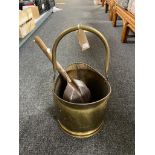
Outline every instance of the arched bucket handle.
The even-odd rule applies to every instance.
[[[89,26],[81,25],[76,25],[78,26],[71,27],[65,30],[57,37],[55,41],[52,49],[52,53],[53,57],[52,58],[53,64],[53,68],[54,72],[56,71],[57,67],[56,59],[56,55],[57,47],[61,39],[66,35],[67,35],[67,34],[80,29],[88,31],[93,33],[97,35],[100,39],[104,45],[106,50],[106,54],[105,57],[106,55],[104,66],[104,70],[106,78],[108,79],[108,71],[110,59],[110,49],[108,43],[106,39],[102,34],[102,33],[97,30],[96,29]]]

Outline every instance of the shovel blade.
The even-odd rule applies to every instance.
[[[66,87],[63,95],[63,99],[70,102],[75,103],[87,103],[89,102],[91,98],[91,94],[90,91],[86,85],[83,81],[77,79],[73,79],[74,84],[70,83],[68,83]]]

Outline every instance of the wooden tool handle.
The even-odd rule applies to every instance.
[[[34,41],[36,42],[34,43],[38,43],[37,44],[40,48],[40,50],[41,48],[44,53],[53,64],[52,59],[52,54],[48,49],[45,44],[41,39],[39,36],[35,36]]]
[[[41,48],[44,53],[53,64],[52,58],[52,54],[49,48],[47,48],[45,44],[41,39],[39,36],[35,36],[35,40],[34,38],[35,43],[37,43],[37,45]],[[59,62],[56,61],[57,65],[57,69],[58,71],[64,78],[67,82],[71,82],[72,81],[68,75],[65,70],[59,63]]]

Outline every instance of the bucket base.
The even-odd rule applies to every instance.
[[[64,125],[63,126],[59,120],[58,119],[59,126],[60,124],[61,130],[62,128],[64,132],[69,135],[73,137],[80,138],[87,138],[92,136],[99,132],[101,130],[104,123],[104,122],[101,123],[99,127],[93,130],[85,132],[75,132],[68,130]]]

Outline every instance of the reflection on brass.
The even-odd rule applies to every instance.
[[[89,137],[95,134],[100,130],[103,123],[104,115],[105,110],[107,105],[107,102],[111,93],[111,87],[109,82],[108,81],[107,76],[109,65],[110,55],[110,51],[108,43],[104,36],[98,31],[97,30],[93,28],[88,26],[78,25],[79,26],[72,27],[62,32],[57,38],[54,43],[52,51],[53,57],[52,57],[54,72],[55,72],[57,67],[56,60],[56,55],[57,47],[61,39],[66,35],[71,32],[81,29],[91,32],[95,34],[100,38],[104,45],[106,50],[106,57],[104,67],[105,77],[94,69],[88,65],[84,63],[75,63],[68,66],[66,70],[69,75],[72,79],[79,79],[81,80],[87,85],[91,92],[91,102],[87,103],[72,103],[64,100],[63,97],[63,93],[67,83],[66,82],[61,75],[58,75],[58,76],[54,82],[54,91],[53,93],[55,106],[57,111],[57,118],[61,128],[68,134],[78,138],[84,138]]]

